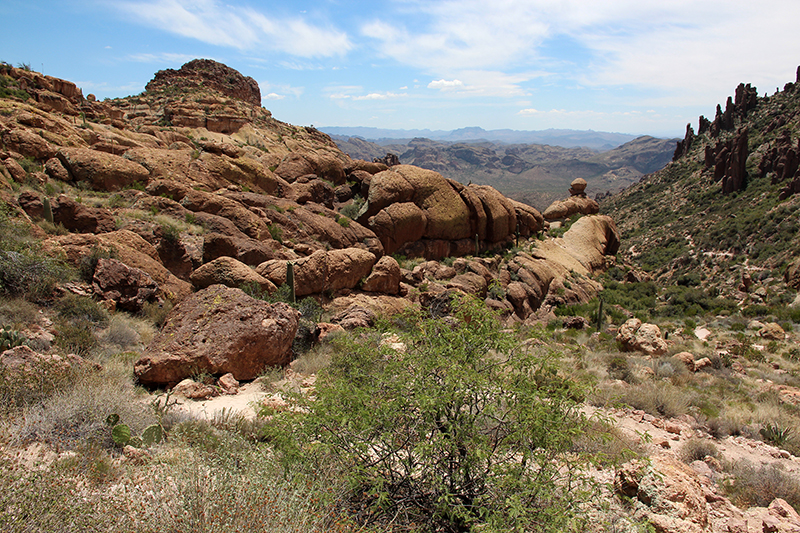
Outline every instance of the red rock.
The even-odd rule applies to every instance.
[[[111,300],[115,302],[116,308],[135,313],[141,311],[145,303],[155,299],[159,288],[157,283],[145,272],[137,268],[132,268],[115,259],[100,258],[95,268],[93,279],[94,292],[105,300]]]
[[[215,285],[198,292],[181,302],[170,312],[165,325],[145,350],[143,356],[134,364],[134,372],[141,384],[158,386],[177,383],[189,376],[201,372],[216,374],[231,373],[236,380],[254,380],[266,367],[286,365],[290,359],[292,342],[298,327],[300,313],[284,303],[270,304],[247,296],[242,290]]]

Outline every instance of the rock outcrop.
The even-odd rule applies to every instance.
[[[145,87],[146,91],[154,93],[160,92],[171,93],[188,90],[209,89],[229,97],[237,99],[255,106],[261,106],[261,94],[257,82],[251,77],[245,77],[237,71],[221,63],[207,59],[196,59],[185,64],[178,70],[169,69],[158,71],[155,76]]]
[[[291,353],[291,345],[298,327],[300,313],[282,302],[273,305],[251,298],[239,289],[216,285],[200,291],[180,303],[171,311],[163,328],[154,338],[134,366],[134,373],[141,384],[152,386],[173,385],[192,375],[205,372],[215,375],[231,373],[236,380],[252,380],[268,367],[288,364]]]

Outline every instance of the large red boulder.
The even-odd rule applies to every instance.
[[[140,383],[153,386],[173,385],[192,375],[205,372],[215,375],[231,373],[236,380],[253,380],[268,367],[287,365],[290,360],[292,343],[298,327],[300,312],[283,303],[271,304],[252,298],[239,289],[216,285],[198,292],[184,300],[171,311],[164,327],[155,337],[134,366],[134,372]]]

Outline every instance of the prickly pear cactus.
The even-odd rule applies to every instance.
[[[113,427],[112,432],[112,438],[115,443],[119,446],[124,446],[130,443],[131,439],[131,432],[129,427],[125,424],[118,424]]]

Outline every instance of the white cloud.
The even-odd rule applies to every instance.
[[[738,81],[751,82],[770,92],[793,77],[800,41],[795,22],[800,18],[800,4],[795,0],[705,0],[701,3],[694,0],[616,0],[612,2],[587,2],[583,0],[495,0],[489,9],[484,0],[402,0],[387,16],[364,23],[359,30],[382,55],[407,66],[421,69],[437,79],[460,79],[468,86],[464,70],[495,70],[510,75],[523,70],[547,70],[560,79],[591,88],[616,86],[642,88],[652,96],[658,92],[675,94],[686,106],[720,100],[731,93]],[[558,49],[560,42],[575,44],[576,51]]]
[[[285,98],[285,95],[281,95],[273,92],[262,96],[262,100],[281,100]]]
[[[439,79],[441,80],[435,80],[430,82],[427,87],[434,89],[442,89],[446,90],[449,89],[460,88],[464,86],[463,82],[457,79],[451,80]]]
[[[370,93],[366,95],[353,97],[353,100],[386,100],[408,96],[405,94],[401,94],[389,92],[385,93]]]
[[[345,54],[353,45],[345,32],[330,27],[309,23],[305,17],[272,17],[249,7],[223,4],[216,0],[151,0],[144,2],[122,2],[114,6],[145,24],[165,31],[211,44],[244,50],[267,49],[301,57],[328,57]]]

